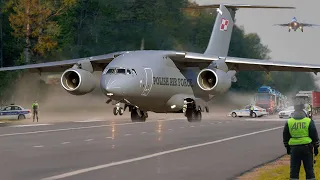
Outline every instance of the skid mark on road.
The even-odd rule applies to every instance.
[[[107,168],[124,164],[140,161],[147,159],[173,153],[201,147],[219,143],[232,140],[237,139],[248,136],[250,136],[276,130],[283,128],[283,126],[279,126],[279,127],[272,128],[254,132],[231,137],[213,141],[205,143],[199,144],[183,147],[161,152],[148,155],[130,159],[125,160],[121,161],[104,164],[92,167],[77,170],[54,176],[41,179],[42,180],[55,180],[69,177],[89,172],[93,171]]]

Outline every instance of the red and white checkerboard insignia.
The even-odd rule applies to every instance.
[[[222,18],[220,28],[221,31],[227,31],[228,23],[229,25],[229,20]]]

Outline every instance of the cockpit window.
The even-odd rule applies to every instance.
[[[107,72],[106,74],[114,74],[116,71],[116,69],[110,68]]]
[[[103,73],[104,74],[133,74],[130,69],[120,68],[108,68],[110,69],[105,69]],[[133,69],[131,70],[134,71],[136,73]]]
[[[122,74],[126,74],[126,69],[117,69],[117,73]]]
[[[133,69],[131,70],[137,75],[136,71]]]

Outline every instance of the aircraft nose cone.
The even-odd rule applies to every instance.
[[[120,82],[116,80],[112,81],[106,84],[105,91],[106,89],[106,94],[110,96],[117,95],[124,95],[124,92]]]

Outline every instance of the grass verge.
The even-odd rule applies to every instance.
[[[273,162],[260,167],[253,170],[237,178],[239,180],[279,180],[290,179],[290,155],[286,155],[276,161]],[[314,168],[316,177],[316,179],[320,179],[320,158],[316,158],[317,161]],[[305,174],[303,166],[303,164],[300,169],[300,179],[305,179]]]

